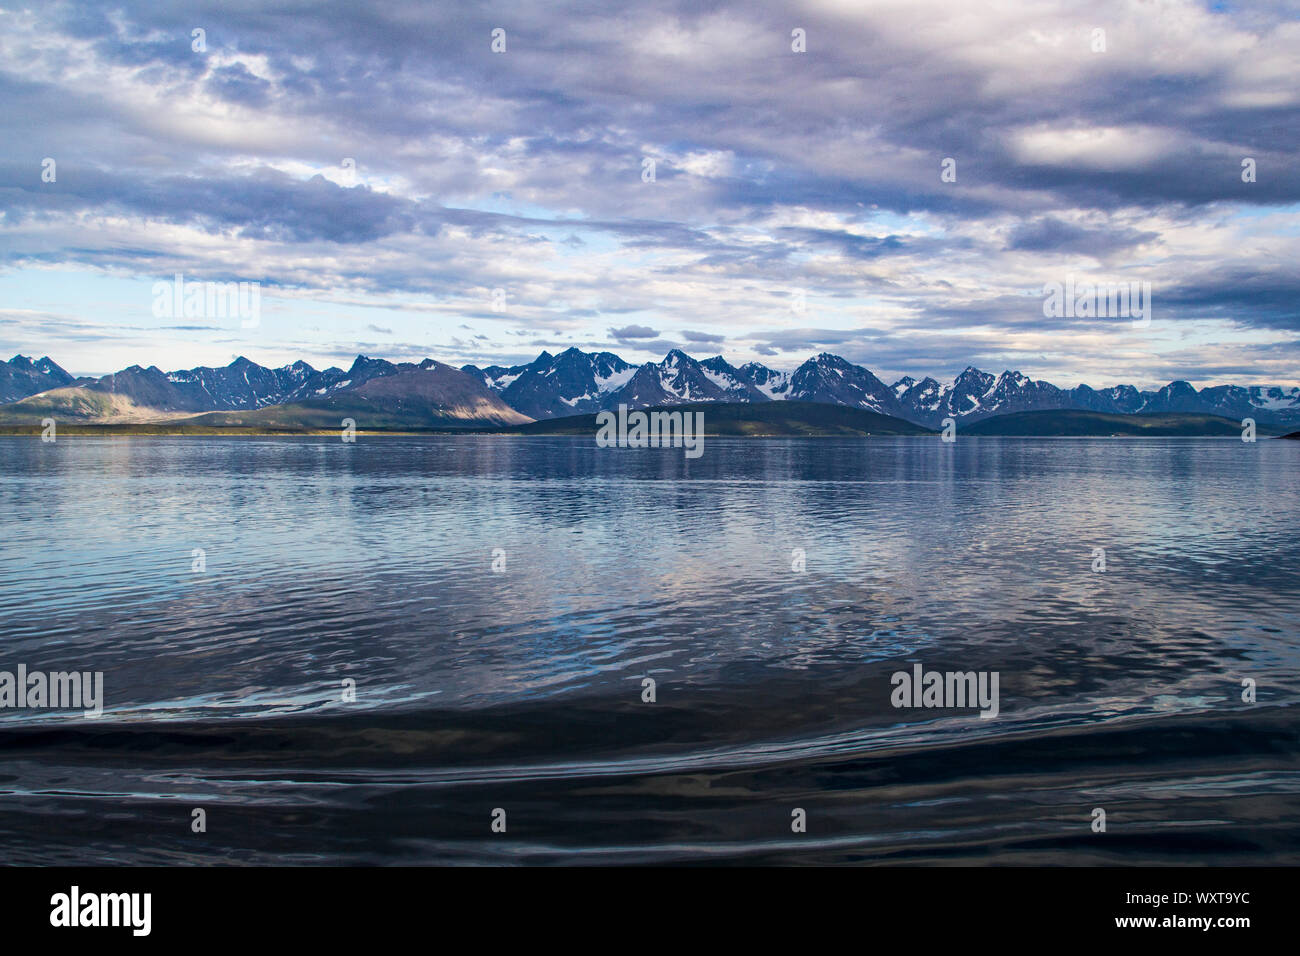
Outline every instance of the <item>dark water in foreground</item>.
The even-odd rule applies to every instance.
[[[106,710],[97,721],[52,711],[0,709],[0,856],[14,863],[209,862],[302,863],[1300,863],[1300,535],[1300,442],[1205,440],[710,440],[698,461],[670,449],[598,449],[590,439],[362,438],[351,446],[334,439],[0,439],[0,670],[103,670]],[[928,669],[999,672],[1001,713],[892,707],[890,675],[919,661]],[[1241,701],[1242,678],[1258,681],[1258,703]],[[207,810],[207,833],[191,833],[192,808]],[[790,832],[794,807],[807,810],[807,833]],[[507,832],[490,832],[492,809],[506,809]],[[1107,810],[1107,833],[1090,831],[1095,807]],[[641,702],[644,677],[657,681],[657,702]],[[356,703],[340,701],[344,679],[356,681]],[[1093,572],[1094,548],[1106,549],[1106,572]],[[792,572],[793,549],[804,549],[807,570]]]

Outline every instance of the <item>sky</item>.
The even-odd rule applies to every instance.
[[[869,367],[884,379],[1011,369],[1061,385],[1300,384],[1300,4],[1061,0],[998,2],[814,0],[810,2],[500,3],[60,3],[0,5],[0,352],[50,357],[74,374],[102,374],[135,364],[171,370],[247,357],[262,364],[348,365],[358,353],[392,360],[513,365],[570,347],[613,351],[632,363],[658,360],[670,349],[787,369],[824,350]],[[1044,315],[1045,287],[1074,282],[1150,283],[1151,319]],[[156,315],[156,283],[256,282],[260,308],[255,323],[224,314]]]

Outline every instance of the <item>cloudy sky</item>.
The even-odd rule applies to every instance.
[[[572,346],[615,351],[629,361],[659,360],[669,348],[789,369],[818,351],[837,352],[887,378],[1010,368],[1060,384],[1300,383],[1300,7],[1295,3],[812,0],[808,2],[502,3],[42,3],[0,8],[0,350],[52,357],[73,373],[104,373],[135,363],[175,369],[245,356],[264,364],[346,365],[357,355],[509,365]],[[1079,281],[1151,283],[1152,320],[1043,317],[1044,285],[1072,275]],[[154,316],[153,286],[181,272],[187,281],[259,282],[261,319],[254,328],[230,317]]]

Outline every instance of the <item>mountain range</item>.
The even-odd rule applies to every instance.
[[[1234,418],[1252,417],[1266,424],[1300,423],[1300,387],[1216,385],[1199,390],[1181,380],[1154,391],[1142,391],[1128,384],[1098,390],[1084,384],[1068,390],[1009,370],[997,376],[969,366],[950,383],[905,377],[888,386],[868,369],[826,352],[809,359],[790,374],[755,363],[734,367],[720,356],[699,361],[675,349],[660,362],[633,366],[609,352],[585,353],[573,347],[557,356],[544,352],[530,364],[516,366],[462,367],[516,410],[537,420],[596,412],[623,403],[635,408],[695,402],[811,401],[863,409],[935,428],[946,418],[969,422],[1013,412],[1072,409],[1119,414],[1199,413]]]
[[[969,366],[951,382],[903,377],[889,386],[869,370],[830,353],[818,354],[788,374],[754,362],[735,367],[720,356],[698,360],[674,348],[661,362],[632,365],[610,352],[584,352],[572,347],[556,356],[546,351],[526,365],[455,368],[429,359],[414,365],[358,356],[347,371],[335,367],[320,371],[301,361],[272,370],[241,357],[224,367],[204,367],[172,372],[134,366],[104,377],[75,379],[47,357],[35,361],[20,355],[0,365],[0,422],[28,423],[43,416],[84,421],[158,421],[207,415],[212,423],[247,424],[286,423],[304,417],[324,421],[346,412],[380,418],[390,427],[405,424],[509,424],[589,414],[623,404],[636,408],[693,403],[751,403],[788,400],[845,406],[899,418],[931,429],[948,417],[964,424],[1011,413],[1052,410],[1076,410],[1112,414],[1188,413],[1254,419],[1261,425],[1300,426],[1300,387],[1219,385],[1198,389],[1180,380],[1150,392],[1126,384],[1097,390],[1084,384],[1067,390],[1012,370],[995,375]]]
[[[6,365],[48,369],[43,382],[36,378],[0,375],[0,381],[30,389],[25,397],[0,406],[0,424],[28,424],[49,416],[59,421],[116,424],[184,420],[216,425],[338,427],[341,418],[354,417],[359,427],[388,428],[467,424],[514,425],[532,420],[511,408],[474,376],[428,358],[420,363],[398,363],[358,356],[348,371],[335,368],[318,371],[302,361],[276,369],[266,368],[241,357],[224,367],[203,367],[167,373],[155,367],[134,366],[100,378],[74,379],[47,358],[35,363],[18,355]]]

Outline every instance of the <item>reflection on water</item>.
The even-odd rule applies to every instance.
[[[0,842],[11,861],[498,862],[1296,862],[1300,852],[1295,705],[1300,684],[1297,632],[1297,443],[1208,440],[710,440],[698,461],[671,449],[598,449],[590,439],[465,437],[338,439],[0,439],[0,669],[104,671],[106,715],[94,722],[41,710],[0,710]],[[930,669],[999,672],[1001,713],[892,708],[890,675],[916,662]],[[209,833],[189,832],[193,806],[208,808]],[[508,809],[508,833],[489,833],[491,808]],[[791,808],[808,810],[808,833],[791,833]],[[1096,806],[1107,808],[1107,834],[1088,829]],[[1242,678],[1258,681],[1258,703],[1241,701]],[[656,680],[656,702],[641,702],[643,678]],[[344,680],[356,681],[356,703],[342,702]],[[1106,572],[1092,571],[1096,548],[1105,548]]]

